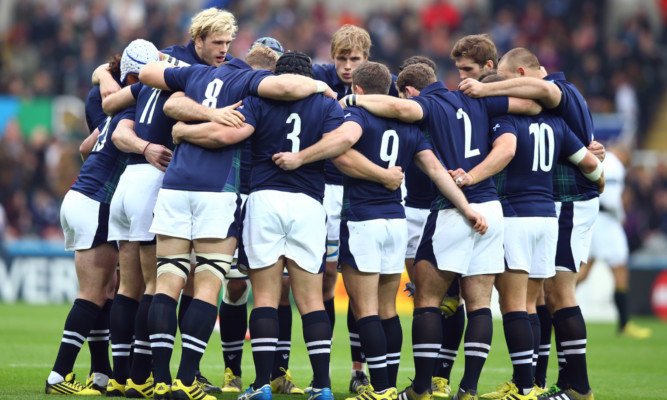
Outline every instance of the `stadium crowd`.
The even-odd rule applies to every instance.
[[[273,36],[288,48],[299,49],[310,55],[315,63],[329,63],[328,44],[331,34],[345,22],[367,27],[372,39],[371,58],[388,66],[395,73],[402,60],[414,54],[424,54],[438,63],[438,76],[451,88],[458,82],[457,70],[449,59],[449,50],[458,37],[477,32],[489,32],[501,55],[513,47],[532,47],[549,71],[562,70],[584,94],[592,112],[623,112],[636,120],[636,142],[639,146],[660,101],[665,82],[664,55],[667,50],[658,30],[651,26],[646,11],[641,9],[623,19],[616,29],[607,29],[605,1],[555,1],[545,2],[521,0],[494,1],[484,9],[472,0],[462,7],[436,0],[419,10],[404,4],[363,15],[329,11],[323,2],[303,4],[294,0],[281,3],[262,1],[260,6],[248,6],[239,1],[211,2],[229,8],[239,19],[239,30],[230,53],[243,54],[257,36]],[[113,3],[103,0],[64,0],[48,1],[31,0],[7,3],[8,11],[2,31],[3,56],[0,65],[0,92],[22,98],[68,94],[85,100],[94,68],[118,52],[135,37],[144,37],[161,48],[174,43],[186,43],[189,20],[195,9],[183,2],[150,0]],[[12,239],[23,238],[62,239],[58,211],[63,197],[79,170],[78,144],[86,135],[84,126],[56,138],[50,134],[51,127],[40,127],[25,133],[15,121],[9,121],[0,136],[0,202],[6,215],[5,235]],[[629,170],[626,203],[628,214],[626,225],[631,250],[638,250],[648,238],[667,234],[667,167],[661,163],[657,166],[641,166]]]

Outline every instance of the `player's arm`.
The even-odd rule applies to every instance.
[[[139,73],[139,80],[146,85],[156,88],[164,90],[171,90],[167,85],[164,78],[164,71],[168,68],[173,67],[173,65],[168,63],[165,61],[151,61],[142,68]]]
[[[96,86],[99,85],[100,89],[101,97],[104,99],[109,95],[118,91],[121,89],[120,85],[116,81],[108,70],[108,64],[102,64],[95,69],[93,73],[91,78],[92,84]]]
[[[483,181],[495,175],[506,167],[513,158],[516,151],[517,139],[515,135],[511,133],[504,133],[497,138],[493,143],[492,149],[484,160],[467,172],[460,168],[449,173],[458,185],[463,186],[471,186]]]
[[[88,158],[94,147],[96,142],[99,135],[99,129],[96,128],[86,139],[84,139],[79,148],[79,151],[83,161],[85,162],[87,158]]]
[[[136,100],[133,95],[131,90],[131,86],[126,86],[120,90],[105,97],[103,97],[102,104],[103,111],[108,115],[113,115],[118,112],[132,105],[136,104]]]
[[[605,184],[604,172],[603,165],[595,155],[584,147],[583,147],[572,155],[568,157],[569,161],[577,165],[586,178],[596,183],[599,190],[599,194],[603,192]]]
[[[111,135],[111,139],[118,149],[124,152],[129,153],[142,154],[150,164],[164,172],[171,159],[172,151],[165,146],[147,141],[137,136],[134,130],[134,120],[126,119],[122,119],[118,124],[116,128]]]
[[[174,119],[182,121],[207,121],[219,123],[228,126],[241,127],[245,118],[236,108],[242,104],[241,101],[229,106],[217,109],[205,106],[185,96],[184,92],[174,92],[165,103],[163,110],[166,115]]]
[[[445,169],[431,150],[423,150],[416,154],[413,160],[422,171],[433,181],[440,191],[468,220],[477,232],[484,234],[488,228],[488,224],[483,216],[473,210],[462,191],[458,187],[450,175]]]
[[[214,149],[237,143],[247,138],[253,133],[255,128],[251,125],[245,124],[240,128],[230,127],[211,122],[204,122],[196,124],[187,124],[183,122],[177,122],[172,129],[172,136],[175,144],[179,144],[184,141],[192,143],[205,148]]]
[[[321,93],[336,100],[337,96],[333,91],[325,82],[316,80],[305,76],[293,74],[284,74],[280,75],[274,75],[265,77],[259,84],[257,90],[258,96],[278,100],[297,100],[305,98],[316,93]]]
[[[337,128],[330,132],[324,134],[320,140],[312,145],[296,153],[288,152],[275,153],[272,158],[276,165],[285,170],[294,170],[304,164],[338,156],[347,150],[357,142],[361,136],[362,132],[361,126],[357,122],[351,121],[343,123]]]
[[[508,96],[535,100],[547,108],[554,108],[559,105],[562,97],[562,93],[559,87],[555,83],[542,79],[531,77],[520,77],[497,82],[482,83],[470,78],[465,79],[460,83],[458,88],[465,94],[474,98],[494,96]]]
[[[343,107],[356,105],[364,108],[373,114],[377,116],[389,118],[396,118],[405,122],[415,122],[423,119],[423,110],[420,104],[415,101],[408,99],[402,99],[386,95],[379,95],[373,94],[371,95],[349,95],[340,100],[340,103]]]
[[[355,149],[350,149],[332,160],[337,168],[346,175],[355,178],[367,180],[381,184],[386,188],[393,191],[399,188],[404,178],[404,174],[400,166],[396,166],[388,168],[384,168],[374,163]]]

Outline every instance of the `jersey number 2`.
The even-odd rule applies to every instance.
[[[465,146],[465,158],[468,158],[480,155],[479,148],[471,149],[472,143],[472,128],[470,119],[467,113],[463,109],[459,108],[456,115],[457,119],[463,119],[464,124]]]

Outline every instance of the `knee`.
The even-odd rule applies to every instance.
[[[228,280],[225,287],[223,295],[223,300],[226,304],[233,305],[241,305],[247,303],[248,296],[250,289],[248,284],[246,280]]]

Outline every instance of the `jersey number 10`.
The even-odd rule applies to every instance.
[[[554,150],[554,136],[552,127],[544,123],[532,123],[529,127],[529,134],[535,136],[534,143],[534,153],[532,171],[538,171],[538,164],[540,169],[545,172],[549,172],[552,168],[553,164]]]

